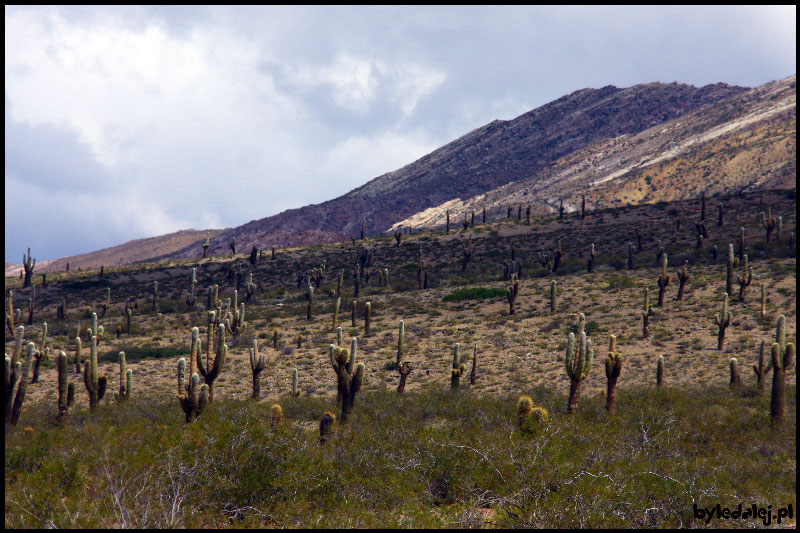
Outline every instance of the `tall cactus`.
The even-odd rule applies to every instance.
[[[371,317],[371,302],[365,302],[365,318],[364,335],[365,337],[370,335]]]
[[[36,260],[31,257],[30,247],[28,247],[27,257],[24,253],[23,255],[24,279],[24,283],[23,287],[30,287],[32,284],[32,278],[36,262]]]
[[[728,294],[724,293],[721,313],[715,315],[715,323],[719,326],[718,341],[718,350],[722,351],[724,346],[725,334],[726,328],[731,324],[732,314],[728,309]]]
[[[664,301],[664,296],[666,288],[669,285],[671,277],[667,272],[667,267],[668,261],[666,251],[661,256],[661,273],[658,278],[657,283],[659,287],[659,293],[657,306],[662,308]]]
[[[728,249],[728,255],[726,263],[726,294],[733,294],[733,289],[734,273],[736,264],[735,261],[733,248],[733,244],[729,244]]]
[[[114,394],[115,400],[119,403],[126,401],[130,398],[132,387],[132,369],[127,369],[126,362],[126,356],[124,351],[120,351],[118,355],[120,370],[120,377],[119,392]]]
[[[776,331],[776,342],[772,343],[771,354],[773,373],[773,379],[770,410],[772,422],[776,424],[782,424],[785,414],[785,372],[793,366],[795,354],[795,348],[793,343],[785,343],[785,319],[784,315],[780,315],[777,320]]]
[[[28,378],[31,370],[35,349],[34,343],[29,342],[27,346],[27,353],[24,365],[19,361],[13,361],[6,357],[6,381],[7,385],[6,392],[7,397],[6,414],[6,424],[12,426],[16,425],[20,416],[28,385]],[[13,405],[9,402],[12,397],[14,398]],[[11,387],[8,387],[8,381],[11,381]],[[16,394],[13,393],[16,387]]]
[[[337,390],[342,399],[341,423],[345,423],[349,414],[352,412],[355,397],[362,386],[365,372],[365,367],[364,363],[355,364],[356,357],[355,350],[350,351],[345,348],[341,348],[331,344],[329,347],[329,356],[332,367],[337,376]],[[354,341],[353,346],[357,345]]]
[[[181,407],[185,414],[186,419],[186,423],[190,423],[193,419],[197,419],[209,401],[209,388],[207,384],[200,385],[200,377],[197,373],[192,374],[188,384],[185,381],[186,362],[184,358],[180,358],[178,362],[178,370],[179,390],[178,399]]]
[[[737,276],[737,280],[740,287],[739,294],[739,301],[744,302],[745,293],[745,289],[751,284],[752,280],[752,275],[753,271],[752,267],[748,265],[748,256],[745,254],[743,264],[743,271],[741,275]]]
[[[73,405],[75,390],[75,384],[68,381],[68,367],[67,356],[64,351],[60,351],[57,364],[58,380],[58,419],[63,420],[68,416],[69,408]]]
[[[623,364],[623,356],[615,350],[616,335],[610,335],[609,353],[605,361],[605,368],[607,379],[607,387],[606,410],[611,412],[615,411],[617,395],[616,394],[616,386]]]
[[[565,364],[566,372],[571,381],[568,403],[568,408],[567,412],[570,414],[574,413],[577,409],[580,396],[580,387],[583,380],[589,375],[594,354],[593,348],[590,348],[590,341],[587,337],[584,330],[585,326],[585,317],[583,313],[579,313],[578,337],[573,333],[569,334],[565,358]]]
[[[588,273],[592,273],[596,255],[595,251],[595,247],[594,243],[591,243],[588,262],[587,265],[587,269]]]
[[[759,394],[764,391],[766,382],[765,378],[767,373],[771,370],[772,364],[771,360],[767,362],[766,345],[766,341],[762,341],[760,347],[759,354],[758,365],[753,365],[753,370],[757,378],[757,390]]]
[[[339,317],[339,313],[341,302],[341,297],[337,297],[335,302],[332,327],[335,332],[338,327]]]
[[[218,345],[216,355],[214,359],[213,366],[209,369],[203,362],[199,348],[197,359],[198,369],[205,382],[208,387],[208,403],[212,403],[214,396],[214,382],[220,374],[223,365],[227,354],[227,345],[225,345],[225,325],[219,325],[218,340]]]
[[[645,287],[644,292],[644,300],[642,314],[643,325],[643,329],[642,338],[645,339],[650,336],[649,325],[649,318],[652,314],[649,302],[649,288]]]
[[[477,357],[478,353],[477,346],[479,345],[475,341],[473,348],[473,352],[472,365],[470,375],[470,386],[475,384],[477,368]]]
[[[266,365],[266,354],[258,355],[257,339],[253,339],[252,346],[249,351],[250,353],[250,363],[253,381],[251,399],[259,399],[260,395],[260,374],[264,369]]]
[[[775,229],[777,225],[777,220],[772,216],[771,212],[771,208],[768,208],[766,215],[762,210],[762,216],[761,225],[765,228],[766,234],[766,242],[769,242],[771,234]]]
[[[190,310],[194,310],[196,305],[196,287],[197,283],[196,274],[196,267],[192,269],[189,293],[187,297],[187,306]]]
[[[94,410],[98,406],[100,401],[104,396],[107,384],[107,378],[105,375],[99,376],[97,346],[97,337],[93,335],[91,338],[91,346],[90,359],[84,364],[84,383],[89,395],[90,410]]]
[[[679,281],[679,288],[677,296],[677,301],[682,301],[685,289],[685,285],[691,278],[687,271],[688,265],[688,259],[684,264],[683,269],[676,273],[676,276]]]
[[[664,371],[664,359],[662,354],[658,359],[657,364],[657,378],[656,383],[658,387],[661,387],[663,383]]]
[[[399,323],[398,336],[398,341],[396,357],[396,364],[399,366],[401,362],[401,359],[403,355],[405,335],[404,325],[404,321],[402,319]]]

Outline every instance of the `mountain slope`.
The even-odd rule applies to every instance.
[[[406,166],[377,178],[341,197],[324,203],[291,210],[225,231],[211,241],[211,253],[226,253],[228,242],[235,237],[241,251],[247,251],[254,245],[260,248],[339,241],[359,236],[362,219],[368,235],[383,232],[394,223],[422,210],[456,198],[467,198],[535,174],[554,161],[599,140],[633,134],[746,90],[724,84],[717,84],[699,88],[682,84],[649,83],[622,89],[610,86],[599,89],[582,89],[509,121],[496,121],[479,128]],[[192,257],[188,251],[179,257]]]
[[[447,202],[397,222],[389,230],[401,227],[428,227],[444,224],[447,209],[452,214],[485,207],[489,210],[503,212],[506,206],[531,204],[535,211],[556,209],[563,198],[566,211],[580,209],[581,197],[585,194],[588,208],[608,207],[697,197],[703,191],[712,194],[752,189],[793,188],[796,177],[796,100],[795,75],[738,94],[638,133],[600,140],[555,161],[540,171],[482,194],[456,201]]]

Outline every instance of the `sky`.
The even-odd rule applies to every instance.
[[[289,7],[83,7],[5,6],[5,261],[19,264],[28,247],[38,261],[89,252],[130,241],[186,229],[226,228],[339,196],[383,174],[399,168],[495,119],[508,120],[579,89],[675,81],[699,86],[720,82],[750,87],[796,74],[796,6],[630,7],[421,6]]]

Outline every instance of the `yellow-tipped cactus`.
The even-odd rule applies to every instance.
[[[460,356],[460,347],[458,343],[455,343],[453,349],[453,357],[451,371],[451,390],[456,391],[459,389],[460,378],[464,373],[466,369],[465,364],[461,363]]]
[[[271,427],[275,427],[281,424],[283,420],[283,411],[281,406],[277,403],[270,406],[270,423]]]
[[[550,418],[549,413],[544,407],[535,405],[529,396],[521,396],[517,404],[518,418],[518,429],[522,432],[532,434],[536,432],[548,424]]]
[[[329,345],[329,356],[332,367],[337,376],[337,390],[342,402],[341,422],[345,423],[354,406],[354,400],[363,383],[365,371],[365,367],[364,363],[355,364],[357,348],[357,341],[354,336],[350,352],[345,348],[338,347],[333,344]]]

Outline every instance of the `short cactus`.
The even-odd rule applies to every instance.
[[[521,396],[517,404],[518,418],[518,428],[521,432],[530,434],[535,433],[549,422],[549,413],[544,407],[535,405],[529,396]]]
[[[657,378],[656,383],[658,387],[662,386],[663,382],[664,372],[664,360],[663,356],[659,356],[657,364]]]
[[[460,376],[463,375],[466,369],[465,365],[461,362],[459,350],[460,348],[457,342],[453,347],[453,357],[451,371],[451,390],[456,391],[459,389]]]
[[[281,424],[283,420],[283,412],[282,407],[276,403],[270,406],[270,426],[274,428]]]
[[[257,340],[254,338],[252,342],[252,346],[249,350],[250,356],[250,363],[253,382],[251,399],[259,399],[260,395],[260,374],[264,369],[266,365],[266,354],[258,355],[258,349]]]
[[[319,428],[320,432],[320,443],[325,443],[332,430],[332,427],[336,420],[335,414],[327,410],[323,415],[321,419]]]
[[[738,360],[735,358],[730,358],[730,389],[734,392],[738,390],[741,384],[741,379],[739,371]]]

